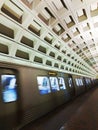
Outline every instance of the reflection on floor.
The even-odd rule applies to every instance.
[[[74,100],[69,102],[66,104],[61,106],[53,111],[49,113],[45,116],[41,118],[36,121],[29,124],[21,129],[22,130],[98,130],[98,88],[95,88],[80,96]]]
[[[94,92],[93,91],[88,99],[87,98],[84,104],[80,107],[79,107],[77,111],[70,119],[70,120],[63,125],[60,130],[98,130],[98,87]]]

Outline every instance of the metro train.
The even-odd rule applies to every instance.
[[[58,107],[59,106],[75,98],[81,94],[82,94],[91,88],[95,87],[97,84],[97,79],[93,79],[86,77],[59,72],[47,70],[35,68],[23,66],[7,63],[0,63],[0,94],[0,130],[18,130],[24,126],[32,121],[34,121],[39,118]]]

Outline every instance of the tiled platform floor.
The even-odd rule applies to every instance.
[[[98,88],[95,88],[80,96],[74,100],[58,108],[54,111],[49,113],[45,116],[41,118],[36,121],[29,124],[21,129],[22,130],[98,130]]]

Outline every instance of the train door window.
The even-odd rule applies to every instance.
[[[80,87],[81,85],[81,79],[79,77],[78,81]]]
[[[88,84],[87,78],[86,80],[85,78],[86,84]]]
[[[58,77],[58,81],[60,90],[62,90],[66,89],[65,82],[64,83],[64,78],[60,77]]]
[[[83,86],[83,82],[82,79],[79,78],[78,81],[79,86]]]
[[[72,80],[72,78],[68,78],[68,83],[69,87],[73,87]]]
[[[86,79],[86,83],[88,86],[89,82],[89,79]]]
[[[58,81],[56,77],[50,77],[50,79],[49,77],[50,81],[52,92],[59,91],[59,86]]]
[[[44,76],[38,76],[37,78],[38,86],[40,93],[40,94],[44,95],[42,94],[47,94],[51,92],[50,87],[49,81],[48,77]]]
[[[75,82],[76,80],[76,85],[79,86],[79,81],[76,77]]]
[[[2,94],[3,102],[7,103],[10,102],[16,101],[18,96],[17,97],[17,93],[16,86],[17,88],[16,80],[16,76],[15,75],[11,75],[7,74],[8,75],[3,74],[2,76],[1,74],[1,80],[2,90]]]
[[[83,80],[81,79],[80,78],[81,86],[83,86]]]

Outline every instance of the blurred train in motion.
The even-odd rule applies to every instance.
[[[92,79],[88,77],[84,77],[77,75],[73,75],[60,72],[53,71],[35,68],[33,68],[22,66],[17,65],[0,63],[0,94],[0,123],[0,130],[17,130],[19,129],[28,123],[37,119],[44,115],[53,110],[57,107],[73,99],[81,94],[82,94],[91,88],[96,86],[97,85],[97,81],[96,79]]]

